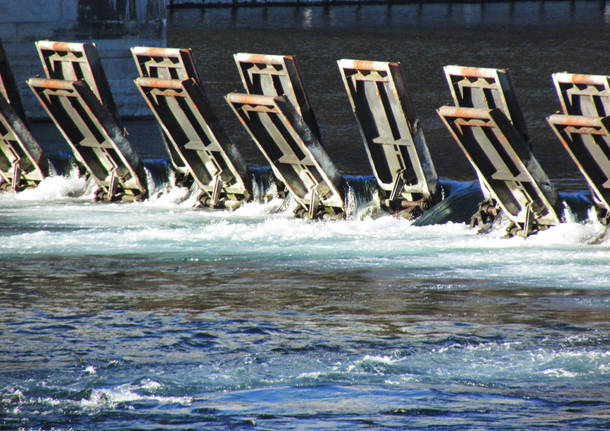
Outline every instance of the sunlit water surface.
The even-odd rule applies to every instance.
[[[193,209],[188,189],[174,188],[139,204],[104,204],[91,202],[92,187],[76,176],[49,178],[36,190],[0,194],[0,399],[1,429],[68,427],[76,429],[465,429],[599,429],[608,425],[610,408],[609,243],[587,244],[605,229],[595,221],[567,223],[529,238],[503,238],[501,231],[482,236],[461,223],[422,227],[389,216],[330,222],[300,220],[277,210],[281,202],[247,205],[234,212]]]

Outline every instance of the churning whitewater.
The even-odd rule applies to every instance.
[[[352,219],[340,221],[309,221],[292,217],[291,203],[276,199],[265,204],[249,203],[232,212],[196,208],[192,191],[160,182],[149,200],[137,203],[111,204],[93,203],[94,186],[76,175],[48,177],[34,190],[0,193],[0,286],[2,322],[0,337],[0,411],[5,420],[0,428],[149,429],[165,423],[173,429],[331,429],[469,427],[478,425],[490,429],[529,429],[543,423],[553,428],[592,429],[607,423],[610,404],[607,389],[610,378],[610,335],[606,327],[610,300],[608,273],[610,243],[597,240],[606,228],[594,220],[565,223],[527,238],[504,238],[502,229],[481,235],[460,222],[420,227],[407,220],[386,216],[369,217],[374,200],[352,195]]]

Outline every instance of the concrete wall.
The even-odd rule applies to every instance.
[[[122,116],[151,116],[150,111],[132,82],[138,74],[129,50],[133,46],[166,46],[166,0],[23,0],[17,1],[0,2],[0,36],[19,89],[29,119],[46,118],[46,114],[25,83],[28,78],[38,75],[45,76],[34,45],[34,41],[45,39],[72,42],[95,42],[97,47],[119,111]]]

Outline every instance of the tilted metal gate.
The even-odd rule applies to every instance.
[[[178,80],[194,79],[197,84],[201,86],[201,80],[193,59],[191,50],[178,48],[140,47],[131,47],[132,55],[141,78],[154,78]],[[189,169],[182,156],[172,143],[171,137],[166,134],[165,128],[161,125],[161,130],[166,148],[169,154],[173,169],[182,178],[176,179],[186,185],[190,182],[188,179]]]
[[[139,72],[140,77],[158,78],[162,79],[183,80],[191,78],[200,84],[201,80],[193,59],[191,49],[173,48],[145,47],[132,47],[131,52]]]
[[[606,215],[610,215],[610,117],[592,117],[561,115],[552,115],[547,119],[551,127],[580,170],[590,186],[595,203],[606,211]]]
[[[424,134],[407,91],[406,81],[398,63],[341,59],[338,64],[352,108],[358,122],[369,161],[383,195],[382,205],[393,211],[399,211],[408,216],[417,216],[438,199],[438,178],[426,144]]]
[[[286,96],[292,105],[303,118],[305,122],[319,141],[321,137],[319,128],[296,63],[296,59],[292,56],[238,53],[234,56],[245,90],[250,94],[254,94],[270,96]]]
[[[590,75],[566,73],[556,73],[552,75],[557,94],[560,101],[563,113],[569,115],[578,115],[592,117],[603,117],[610,116],[610,76],[598,75]]]
[[[72,149],[76,158],[93,178],[100,188],[97,198],[105,200],[137,200],[145,198],[148,194],[145,171],[142,162],[126,138],[96,47],[92,44],[38,41],[36,46],[48,79],[30,78],[28,84]]]
[[[444,106],[437,111],[445,124],[466,155],[476,172],[485,198],[472,220],[473,225],[484,224],[494,220],[501,208],[514,225],[509,228],[509,233],[527,235],[561,222],[555,208],[558,204],[557,192],[531,151],[531,144],[525,121],[507,70],[456,66],[446,66],[444,70],[456,107]]]
[[[104,199],[111,200],[121,199],[126,200],[141,199],[147,196],[146,177],[143,164],[123,134],[123,131],[84,81],[71,81],[52,79],[30,78],[28,84],[71,147],[77,160],[82,163],[101,189]]]
[[[245,90],[252,96],[264,96],[268,99],[248,98],[244,95],[233,94],[226,98],[271,165],[276,176],[293,194],[309,218],[319,217],[324,214],[328,217],[339,217],[344,215],[344,205],[342,195],[343,179],[324,149],[318,125],[297,66],[296,60],[293,56],[238,53],[234,56]],[[243,102],[231,103],[239,99]],[[240,113],[237,106],[244,111]]]
[[[170,144],[206,196],[202,203],[211,207],[235,205],[239,202],[250,199],[251,193],[248,181],[248,169],[236,146],[230,141],[212,110],[202,89],[194,79],[179,80],[175,79],[137,78],[135,82],[153,112]]]
[[[455,106],[483,109],[499,109],[509,120],[525,142],[529,144],[529,136],[525,120],[517,99],[508,70],[504,69],[469,67],[450,65],[443,67],[445,76],[450,89]]]
[[[35,186],[49,174],[49,162],[39,145],[29,130],[16,83],[0,40],[0,184],[0,188],[5,189],[19,190]]]
[[[516,226],[514,233],[530,234],[543,227],[560,223],[554,208],[557,198],[548,178],[530,151],[527,145],[503,113],[498,109],[491,110],[443,106],[438,111],[439,115],[489,191],[492,197]]]
[[[71,81],[84,80],[91,90],[113,117],[117,124],[121,124],[119,116],[95,43],[70,43],[44,40],[36,42],[36,47],[47,78]]]
[[[231,93],[225,97],[236,114],[272,167],[274,173],[286,186],[294,196],[306,215],[310,218],[325,216],[341,218],[344,214],[344,205],[342,197],[343,181],[342,177],[315,136],[286,96],[266,96]]]
[[[553,74],[553,80],[564,115],[556,114],[548,117],[547,121],[572,159],[575,163],[587,182],[592,194],[594,202],[600,210],[601,220],[606,223],[610,223],[610,139],[609,135],[610,117],[610,76],[564,73]]]

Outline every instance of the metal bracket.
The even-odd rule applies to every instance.
[[[219,172],[215,177],[214,186],[211,199],[212,199],[212,207],[216,207],[218,204],[220,196],[220,193],[222,189],[223,185],[222,177],[221,176],[222,172]]]
[[[395,175],[394,181],[389,199],[391,201],[395,200],[398,197],[404,186],[404,178],[403,176],[406,169],[406,168],[397,172],[396,177]]]

